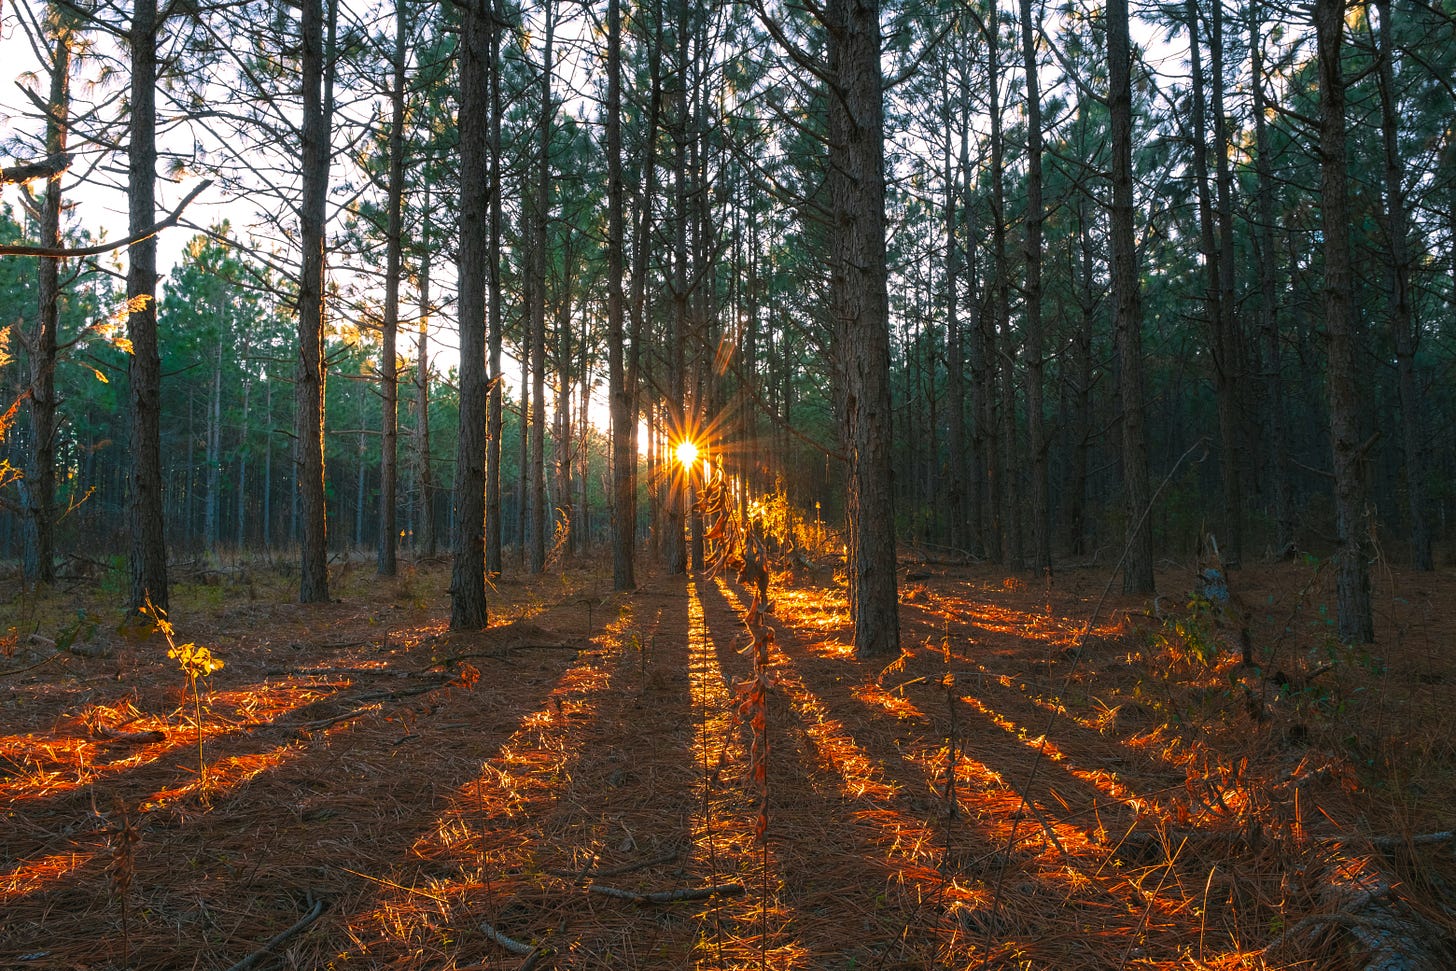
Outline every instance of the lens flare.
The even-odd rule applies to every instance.
[[[681,466],[690,469],[698,459],[699,449],[695,442],[688,440],[684,440],[676,447],[676,458]]]

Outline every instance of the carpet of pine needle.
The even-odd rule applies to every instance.
[[[49,595],[18,594],[0,608],[0,967],[62,969],[292,968],[833,969],[1365,968],[1397,954],[1412,968],[1454,965],[1456,710],[1456,572],[1376,571],[1377,644],[1347,649],[1333,635],[1333,575],[1313,560],[1254,565],[1231,573],[1229,604],[1200,602],[1197,564],[1164,564],[1156,603],[1121,597],[1106,567],[1073,568],[1036,582],[992,568],[907,557],[901,567],[901,658],[855,659],[842,578],[832,561],[786,557],[772,576],[767,711],[744,711],[754,652],[741,617],[752,595],[729,576],[648,576],[635,593],[613,594],[599,557],[492,590],[489,631],[448,632],[448,564],[420,563],[378,580],[369,564],[334,568],[335,603],[295,606],[290,571],[253,561],[185,573],[172,602],[176,641],[202,645],[225,664],[193,693],[161,637],[123,637],[103,578],[78,578]],[[768,745],[763,778],[749,770],[755,720]],[[611,890],[692,897],[663,903],[611,895]],[[1244,629],[1258,666],[1239,665]]]

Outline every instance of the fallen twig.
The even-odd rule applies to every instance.
[[[92,735],[107,741],[128,744],[149,744],[166,740],[166,734],[160,730],[126,731],[115,730],[102,725],[92,725]]]
[[[229,968],[228,971],[246,971],[254,967],[274,949],[305,930],[321,916],[326,906],[324,900],[316,900],[311,910],[302,918],[289,928],[272,938],[258,949]]]
[[[676,847],[660,855],[632,863],[604,869],[581,871],[548,868],[543,871],[551,875],[572,880],[593,879],[623,875],[675,860],[682,854],[682,847]]]
[[[427,693],[449,686],[452,682],[443,680],[438,682],[390,691],[377,691],[358,696],[353,700],[359,702],[364,702],[386,700],[397,700]]]
[[[705,900],[717,896],[737,896],[746,893],[744,885],[733,883],[705,887],[643,893],[597,884],[588,885],[585,889],[589,892],[631,901],[640,904],[656,904]]]
[[[22,673],[36,669],[50,663],[63,655],[60,651],[38,662],[30,665],[18,668],[12,670],[0,671],[0,677],[6,677]]]
[[[28,638],[28,643],[51,650],[64,652],[90,659],[104,659],[112,657],[112,653],[108,648],[101,646],[90,647],[73,643],[61,646],[56,641],[37,633],[32,633]]]
[[[540,950],[541,945],[532,946],[512,938],[496,929],[488,923],[482,923],[479,928],[487,937],[510,953],[523,956],[535,954]]]
[[[312,731],[329,727],[340,722],[349,720],[381,710],[382,706],[375,704],[353,710],[337,715],[301,723],[272,723],[269,727],[293,731]]]

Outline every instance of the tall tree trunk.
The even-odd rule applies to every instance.
[[[407,22],[405,0],[396,0],[395,23],[396,42],[393,54],[393,82],[391,90],[391,125],[388,142],[389,163],[386,227],[386,276],[380,376],[382,409],[377,573],[381,576],[394,576],[397,571],[397,549],[398,369],[396,343],[398,330],[400,281],[402,257],[402,217],[404,182],[404,143]]]
[[[272,401],[273,381],[267,379],[264,383],[265,398],[266,430],[264,444],[264,483],[262,493],[262,547],[271,557],[273,533],[272,535],[273,445],[275,428]]]
[[[993,301],[992,324],[994,347],[987,347],[992,354],[987,364],[1000,396],[999,419],[1000,466],[1003,474],[1000,515],[1001,560],[1009,565],[1019,564],[1022,554],[1021,507],[1015,475],[1019,467],[1016,412],[1015,347],[1010,318],[1010,272],[1006,238],[1005,170],[1004,155],[1005,144],[1001,114],[1000,12],[994,3],[990,5],[989,20],[986,26],[991,166],[993,287],[991,292]]]
[[[37,261],[38,310],[35,331],[27,343],[29,366],[29,392],[26,399],[30,435],[23,479],[19,480],[24,516],[23,575],[28,582],[50,585],[55,581],[54,518],[56,467],[57,400],[55,382],[58,337],[61,260],[41,259]],[[53,30],[54,51],[51,64],[45,148],[48,158],[58,158],[66,154],[69,132],[70,78],[74,25],[72,15],[61,4],[53,4],[47,19]],[[39,229],[41,246],[60,247],[63,197],[62,172],[47,178]]]
[[[1328,362],[1328,384],[1335,491],[1336,526],[1340,544],[1337,556],[1338,635],[1346,643],[1367,643],[1374,640],[1368,569],[1370,527],[1363,475],[1363,451],[1359,433],[1361,398],[1356,376],[1349,207],[1347,193],[1345,91],[1341,61],[1346,0],[1315,0],[1313,11],[1317,38],[1320,101],[1321,215],[1325,256],[1325,325]]]
[[[607,252],[608,381],[610,402],[612,489],[610,520],[613,556],[613,586],[616,591],[634,588],[633,547],[635,525],[632,468],[637,458],[631,446],[630,427],[632,423],[630,394],[625,382],[624,303],[622,284],[624,273],[624,195],[622,177],[621,100],[621,0],[608,0],[606,139],[608,225]]]
[[[691,477],[691,470],[682,468],[672,453],[678,439],[692,433],[688,418],[685,350],[689,320],[688,226],[689,208],[687,143],[689,139],[687,87],[689,4],[684,0],[678,0],[676,32],[677,58],[672,120],[674,187],[674,202],[672,210],[673,242],[671,291],[673,308],[669,354],[668,397],[669,433],[667,462],[672,475],[665,502],[664,549],[665,565],[670,574],[686,573],[688,566],[685,527],[687,513],[685,496]]]
[[[1225,563],[1232,566],[1242,564],[1244,545],[1244,461],[1240,441],[1247,441],[1244,401],[1245,351],[1235,294],[1232,176],[1229,161],[1229,139],[1224,111],[1223,30],[1223,2],[1214,2],[1212,6],[1210,47],[1211,89],[1217,195],[1216,210],[1219,240],[1219,261],[1218,344],[1221,350],[1218,368],[1220,385],[1219,410],[1225,516],[1222,552]]]
[[[1202,65],[1201,23],[1197,0],[1184,0],[1185,25],[1189,35],[1193,106],[1193,131],[1191,142],[1194,181],[1199,210],[1200,248],[1204,262],[1205,284],[1204,299],[1211,354],[1214,362],[1215,390],[1219,417],[1220,469],[1223,497],[1223,548],[1231,553],[1241,543],[1237,443],[1232,396],[1234,391],[1232,355],[1226,341],[1225,314],[1221,266],[1227,254],[1221,252],[1218,242],[1207,155],[1208,135],[1206,99],[1206,81]],[[1238,563],[1237,555],[1230,555],[1231,562]]]
[[[657,192],[657,159],[656,142],[660,121],[662,101],[662,66],[664,25],[660,0],[653,0],[653,36],[648,55],[650,78],[646,122],[641,136],[642,152],[642,189],[638,200],[631,279],[631,346],[625,382],[629,403],[629,449],[633,456],[630,487],[631,501],[627,522],[634,547],[637,527],[637,453],[640,447],[638,426],[643,409],[640,402],[642,347],[646,328],[646,282],[648,259],[652,249],[653,229],[652,213]],[[655,537],[660,538],[660,523],[656,514],[658,492],[655,479],[649,474],[650,521]],[[649,462],[654,454],[649,441]]]
[[[324,41],[324,0],[301,0],[303,100],[302,137],[303,190],[300,235],[302,259],[298,298],[298,331],[300,362],[296,383],[296,438],[298,445],[298,493],[303,530],[299,598],[301,603],[328,602],[328,590],[324,452],[324,425],[325,377],[323,351],[325,323],[325,231],[330,158],[331,98],[325,94],[332,71]],[[329,34],[333,33],[333,5],[330,1]]]
[[[965,343],[961,333],[961,242],[958,221],[961,209],[960,174],[955,167],[955,158],[951,143],[954,101],[948,79],[941,86],[941,127],[946,129],[943,149],[945,170],[945,352],[946,436],[949,442],[949,506],[951,510],[950,547],[959,550],[970,549],[970,512],[967,507],[967,488],[965,480]]]
[[[419,286],[419,316],[416,347],[417,355],[415,372],[416,396],[415,459],[419,492],[415,549],[426,556],[433,556],[437,546],[435,523],[435,504],[430,431],[429,329],[432,310],[430,288],[430,257],[426,255],[421,258],[418,274]],[[427,213],[422,238],[428,241],[430,220]],[[425,189],[425,209],[429,210],[429,191]]]
[[[528,279],[525,284],[525,318],[522,322],[523,340],[519,349],[521,369],[520,380],[520,399],[518,430],[518,471],[516,487],[517,500],[515,533],[517,559],[520,566],[525,567],[528,532],[528,495],[530,476],[530,464],[529,457],[531,404],[534,399],[531,383],[529,319],[531,302],[534,298],[530,291],[532,284]],[[528,253],[524,261],[529,265],[532,258]]]
[[[1134,228],[1134,200],[1132,170],[1132,111],[1131,56],[1127,0],[1110,0],[1107,7],[1112,190],[1111,233],[1115,340],[1120,369],[1121,428],[1127,545],[1124,563],[1123,592],[1146,595],[1154,592],[1151,532],[1147,519],[1151,497],[1145,432],[1142,369],[1141,307]]]
[[[556,401],[553,409],[554,441],[555,501],[557,522],[553,532],[553,548],[559,531],[565,530],[564,552],[575,546],[572,534],[576,526],[576,510],[572,504],[573,448],[572,390],[571,386],[573,354],[571,328],[571,313],[573,281],[571,243],[565,240],[559,294],[555,310]]]
[[[1080,326],[1073,340],[1070,366],[1071,398],[1069,434],[1071,453],[1067,483],[1067,531],[1070,537],[1072,554],[1085,556],[1089,549],[1086,506],[1091,429],[1092,385],[1093,381],[1092,348],[1096,329],[1098,296],[1094,296],[1092,230],[1087,193],[1080,191],[1077,195],[1077,252],[1069,261],[1069,273],[1078,305]]]
[[[216,552],[221,511],[221,451],[223,346],[227,342],[226,305],[221,304],[213,309],[219,330],[213,357],[212,379],[207,419],[205,462],[204,548],[210,555]]]
[[[1408,214],[1402,177],[1403,167],[1400,155],[1398,113],[1393,65],[1394,49],[1391,0],[1376,0],[1379,16],[1379,81],[1384,154],[1385,210],[1390,268],[1390,322],[1396,354],[1409,521],[1412,567],[1426,572],[1433,569],[1431,537],[1426,517],[1420,425],[1423,403],[1415,372],[1415,358],[1420,334],[1414,324],[1411,302],[1411,268]]]
[[[490,32],[496,29],[487,0],[471,0],[465,11],[460,50],[459,137],[460,187],[458,272],[461,351],[459,421],[452,534],[451,630],[485,629],[488,621],[484,551],[486,418],[488,389],[485,371],[485,322],[489,248],[488,149],[490,98],[489,75],[492,70]]]
[[[237,469],[235,478],[236,486],[236,543],[239,552],[247,546],[247,515],[249,492],[247,485],[249,463],[251,451],[250,442],[250,404],[252,379],[246,369],[240,379],[242,386],[242,396],[238,445],[236,452]],[[247,359],[250,341],[245,335],[241,341],[240,357]]]
[[[1020,0],[1021,38],[1026,87],[1027,133],[1027,208],[1025,219],[1025,279],[1023,285],[1027,371],[1028,442],[1031,453],[1031,567],[1036,573],[1049,575],[1052,568],[1048,454],[1043,417],[1044,376],[1042,302],[1043,195],[1041,109],[1035,35],[1039,32],[1040,16],[1033,20],[1032,0]]]
[[[495,11],[496,26],[490,31],[490,120],[488,137],[490,158],[489,186],[490,202],[487,322],[488,359],[490,384],[488,401],[485,500],[485,555],[487,575],[498,577],[503,571],[503,524],[501,516],[501,494],[503,415],[503,377],[501,369],[503,330],[500,266],[502,255],[503,214],[501,195],[503,172],[501,118],[503,113],[500,70],[501,14]]]
[[[890,431],[892,418],[889,382],[889,319],[884,207],[883,92],[879,0],[830,0],[827,6],[828,66],[835,90],[828,100],[829,188],[831,211],[831,296],[838,358],[845,383],[843,396],[849,448],[848,519],[852,530],[848,568],[851,579],[855,653],[863,659],[894,654],[899,650],[899,633]]]
[[[128,247],[127,295],[131,311],[126,322],[132,349],[129,361],[131,427],[130,582],[130,609],[135,612],[149,603],[166,611],[168,604],[168,584],[160,449],[161,377],[155,296],[157,275],[155,235],[146,237]],[[156,0],[135,0],[129,39],[131,63],[130,98],[131,109],[128,186],[129,230],[133,237],[144,234],[155,221],[156,118],[155,97],[157,74],[156,43],[160,28]]]
[[[1294,539],[1280,341],[1275,251],[1275,211],[1274,186],[1266,119],[1267,104],[1264,92],[1264,68],[1262,60],[1261,2],[1253,0],[1248,10],[1255,142],[1256,208],[1258,224],[1256,258],[1260,296],[1260,333],[1264,359],[1263,379],[1268,440],[1269,468],[1275,525],[1275,547],[1280,553],[1293,548]]]
[[[543,573],[546,558],[547,502],[545,475],[545,373],[546,369],[545,336],[548,228],[551,185],[551,143],[554,105],[552,91],[555,16],[553,4],[548,0],[544,9],[546,24],[540,83],[541,100],[537,149],[532,235],[532,248],[535,255],[532,304],[530,325],[531,413],[530,425],[527,566],[531,574]]]

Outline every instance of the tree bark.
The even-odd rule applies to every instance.
[[[429,256],[421,258],[418,272],[419,290],[419,317],[416,342],[417,356],[415,371],[416,396],[415,459],[419,494],[415,543],[415,551],[431,557],[436,553],[435,503],[430,430],[429,328],[432,313]],[[426,213],[422,238],[428,241],[430,221],[428,214],[430,194],[427,186],[424,195]]]
[[[227,305],[225,299],[214,308],[217,340],[213,355],[212,381],[208,408],[205,459],[205,482],[204,527],[203,531],[204,549],[211,554],[215,554],[219,536],[219,524],[221,513],[221,439],[222,417],[223,347],[230,337],[226,324]],[[227,286],[219,279],[218,285]]]
[[[555,16],[552,2],[547,1],[544,10],[546,29],[540,84],[541,99],[537,151],[531,246],[535,256],[532,286],[533,298],[530,323],[531,416],[529,441],[527,569],[533,575],[544,571],[546,558],[547,502],[545,478],[545,372],[546,368],[545,335],[548,228],[551,182],[551,141],[554,105],[552,91]]]
[[[484,496],[488,380],[485,371],[485,322],[489,247],[488,150],[490,97],[489,76],[492,69],[490,32],[496,29],[486,0],[471,0],[465,11],[460,50],[459,137],[460,189],[458,271],[461,348],[459,425],[454,494],[454,516],[452,540],[451,630],[478,630],[488,626],[484,551],[485,507]]]
[[[1289,464],[1279,329],[1278,291],[1276,278],[1274,185],[1266,120],[1267,103],[1264,92],[1264,68],[1262,59],[1261,2],[1253,0],[1248,10],[1255,148],[1256,208],[1258,221],[1256,259],[1260,297],[1260,337],[1263,348],[1263,384],[1268,437],[1269,475],[1275,524],[1275,548],[1282,554],[1294,546],[1294,527],[1291,509]]]
[[[959,187],[960,174],[955,167],[952,143],[953,101],[948,80],[942,86],[942,125],[944,130],[945,236],[945,263],[947,327],[946,334],[948,465],[949,540],[953,550],[969,549],[969,513],[967,500],[964,353],[964,345],[959,305],[961,251],[958,224],[961,202]]]
[[[1041,108],[1035,36],[1039,32],[1040,18],[1033,20],[1032,0],[1020,0],[1021,37],[1026,89],[1027,130],[1027,210],[1025,218],[1025,277],[1023,286],[1027,375],[1028,444],[1031,454],[1031,568],[1037,575],[1050,575],[1052,568],[1048,454],[1043,415],[1044,373],[1044,330],[1042,318],[1043,194]]]
[[[1010,272],[1006,238],[1005,171],[1005,145],[1001,108],[1000,22],[997,6],[991,3],[989,21],[986,25],[991,193],[992,313],[988,365],[990,379],[999,392],[1000,404],[996,415],[1000,450],[998,461],[1002,475],[999,497],[1000,541],[999,557],[1007,565],[1019,565],[1022,555],[1021,505],[1015,478],[1019,467],[1017,441],[1015,363],[1015,346],[1010,323]]]
[[[1420,425],[1424,406],[1414,367],[1419,335],[1412,313],[1409,220],[1403,181],[1394,72],[1393,14],[1391,0],[1375,0],[1379,15],[1378,71],[1384,156],[1385,224],[1390,265],[1389,315],[1396,353],[1412,567],[1422,571],[1433,571],[1431,536],[1426,517],[1423,462]]]
[[[1337,533],[1339,538],[1337,585],[1338,634],[1346,643],[1370,643],[1374,637],[1368,570],[1370,524],[1363,475],[1363,452],[1359,430],[1361,396],[1356,377],[1349,204],[1347,184],[1345,92],[1341,61],[1346,0],[1315,0],[1313,11],[1317,40],[1320,101],[1321,215],[1325,256],[1324,306]]]
[[[56,578],[54,548],[55,462],[58,402],[55,385],[58,338],[61,260],[41,259],[37,261],[38,310],[35,331],[27,343],[29,366],[29,393],[26,400],[30,434],[24,476],[19,480],[24,518],[23,574],[28,583],[53,584]],[[74,25],[71,15],[60,4],[53,4],[48,19],[54,30],[46,132],[46,152],[52,159],[66,155],[69,132],[70,78]],[[61,247],[62,170],[48,176],[41,210],[39,245],[49,247]]]
[[[1210,27],[1211,107],[1215,149],[1216,207],[1219,247],[1218,345],[1221,350],[1217,363],[1220,385],[1219,410],[1225,514],[1222,553],[1226,566],[1241,565],[1244,551],[1244,460],[1240,442],[1247,442],[1244,400],[1245,348],[1235,292],[1232,178],[1229,161],[1229,139],[1224,111],[1223,34],[1223,3],[1219,0],[1212,4]]]
[[[843,395],[849,459],[847,498],[850,544],[851,605],[856,653],[861,659],[893,655],[899,648],[891,443],[892,416],[889,383],[889,319],[884,208],[883,91],[879,0],[833,0],[827,5],[828,67],[835,89],[828,100],[829,184],[832,225],[830,296],[844,386]]]
[[[331,98],[326,95],[331,71],[324,43],[324,0],[302,0],[302,70],[303,92],[302,145],[303,185],[300,234],[302,258],[298,298],[299,364],[296,387],[296,422],[298,495],[302,525],[301,566],[299,599],[303,604],[329,601],[327,563],[327,513],[325,500],[324,435],[325,377],[323,351],[325,320],[325,231],[330,158]],[[334,32],[331,15],[328,33]]]
[[[607,253],[608,378],[610,403],[612,490],[610,523],[613,558],[613,588],[619,591],[635,588],[633,553],[635,524],[632,470],[636,457],[629,434],[632,421],[629,392],[625,382],[624,299],[622,280],[625,270],[624,253],[624,196],[622,178],[621,102],[621,0],[607,0],[607,68],[606,143],[608,224]]]
[[[503,113],[500,69],[501,13],[494,10],[496,23],[490,32],[490,72],[489,85],[490,107],[489,142],[490,164],[489,180],[490,206],[487,321],[488,358],[490,383],[488,401],[485,483],[485,560],[488,577],[498,577],[503,571],[503,524],[501,516],[501,467],[503,424],[503,381],[501,367],[503,333],[501,279],[503,216],[501,194],[503,169],[501,119]]]
[[[687,87],[688,61],[688,2],[678,0],[676,31],[677,57],[672,122],[674,187],[674,200],[671,216],[673,237],[671,298],[673,307],[669,354],[667,467],[671,472],[666,494],[664,514],[663,549],[666,569],[673,574],[684,574],[688,568],[688,549],[685,536],[686,500],[692,470],[683,468],[672,451],[680,439],[689,435],[685,348],[689,323],[688,223],[689,208],[687,144],[689,137]]]
[[[149,604],[166,611],[168,604],[168,584],[160,442],[161,376],[156,313],[156,239],[153,235],[128,247],[127,295],[131,311],[127,319],[128,337],[133,347],[129,362],[131,427],[130,578],[130,610],[137,611]],[[128,179],[129,231],[135,236],[155,222],[155,210],[157,35],[160,28],[156,0],[135,0],[129,39],[131,64],[130,93],[131,110]]]
[[[1141,302],[1134,223],[1134,200],[1132,170],[1132,111],[1131,56],[1127,0],[1110,0],[1107,6],[1112,198],[1111,220],[1112,282],[1114,305],[1114,334],[1120,373],[1121,431],[1127,546],[1124,558],[1123,588],[1126,593],[1148,595],[1154,592],[1151,534],[1147,519],[1151,496],[1145,433],[1142,370]]]
[[[391,124],[388,141],[388,192],[386,226],[386,271],[380,377],[382,409],[377,573],[381,576],[394,576],[397,571],[398,530],[397,526],[398,386],[397,340],[403,239],[402,234],[406,60],[406,10],[404,0],[396,0],[395,43],[393,54],[393,81],[391,89]]]

